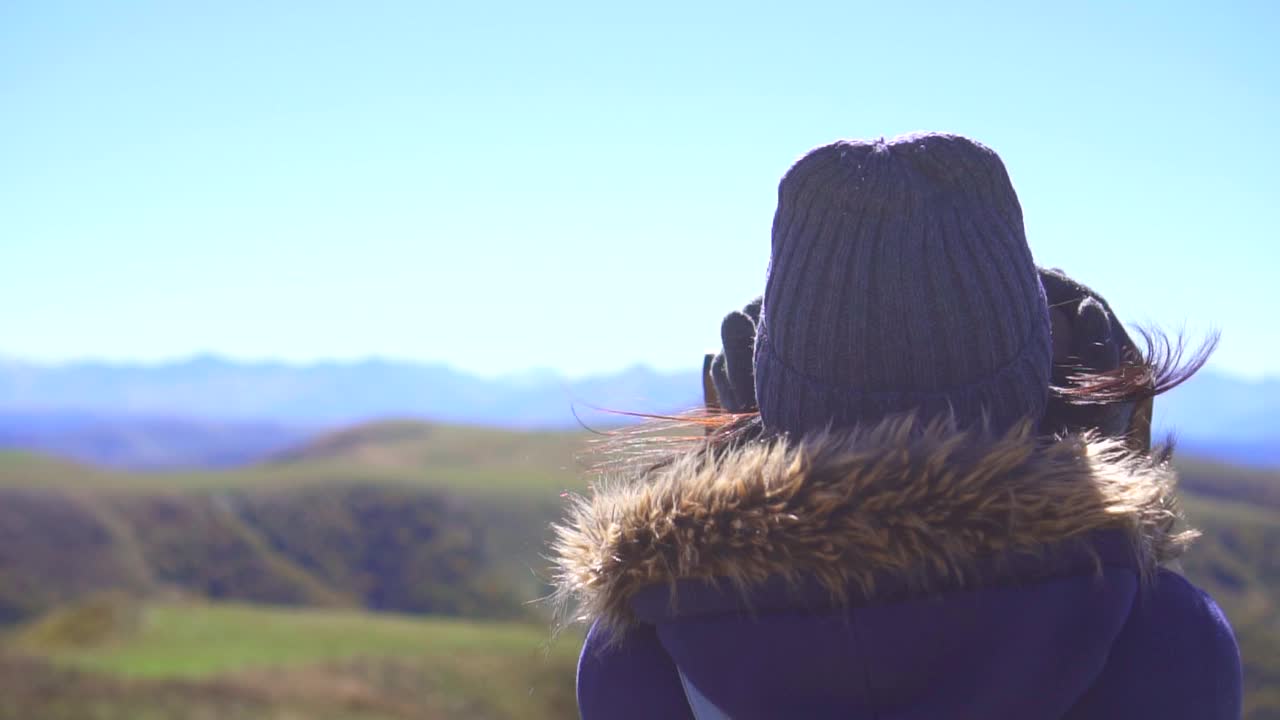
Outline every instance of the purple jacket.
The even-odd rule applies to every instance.
[[[1233,720],[1241,716],[1241,671],[1238,650],[1228,623],[1213,600],[1164,565],[1176,559],[1195,535],[1181,527],[1168,466],[1125,455],[1116,443],[1080,440],[1044,441],[1022,429],[1000,439],[980,439],[949,427],[900,421],[853,433],[806,438],[802,443],[758,442],[718,455],[696,453],[638,477],[608,481],[576,505],[556,541],[560,596],[591,626],[578,669],[578,701],[584,720],[818,718],[901,720],[968,718],[1023,720],[1137,718]]]

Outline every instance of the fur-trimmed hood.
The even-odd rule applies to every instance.
[[[729,450],[691,452],[655,469],[601,478],[588,496],[575,498],[564,523],[555,527],[556,598],[573,620],[623,627],[634,621],[630,600],[645,587],[702,579],[728,582],[742,592],[776,579],[816,581],[837,601],[853,592],[874,599],[877,580],[894,576],[924,591],[966,587],[982,559],[1005,554],[1031,554],[1102,531],[1118,531],[1127,540],[1136,567],[1144,576],[1180,555],[1196,534],[1183,527],[1174,494],[1175,474],[1165,461],[1128,453],[1119,441],[1088,437],[1042,438],[1026,424],[999,438],[958,430],[952,421],[923,423],[904,417],[859,430],[745,443]]]

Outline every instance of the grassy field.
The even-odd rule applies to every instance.
[[[579,638],[569,635],[553,641],[544,625],[408,617],[350,611],[267,608],[241,605],[155,604],[130,608],[121,598],[104,633],[101,600],[57,612],[9,637],[0,664],[0,719],[176,717],[337,718],[560,718],[574,716],[573,677]],[[56,701],[40,690],[49,683],[64,685]]]

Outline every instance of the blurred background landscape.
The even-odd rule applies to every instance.
[[[650,412],[694,407],[699,391],[698,371],[659,373],[638,368],[577,382],[543,379],[483,380],[437,366],[378,362],[317,366],[248,365],[206,357],[159,367],[72,365],[50,368],[10,363],[0,386],[0,622],[8,631],[0,656],[0,717],[285,717],[356,718],[572,716],[576,633],[552,639],[547,608],[534,602],[546,593],[545,544],[568,491],[581,491],[593,433],[575,425],[574,397],[591,397],[626,408],[625,399],[647,397]],[[1183,496],[1192,522],[1206,533],[1184,564],[1189,576],[1219,599],[1234,624],[1246,658],[1251,718],[1273,718],[1280,706],[1280,469],[1264,418],[1280,410],[1280,382],[1245,382],[1208,371],[1159,401],[1158,416],[1178,418]],[[1252,422],[1257,434],[1219,434],[1216,429]],[[580,421],[617,424],[583,405]]]
[[[1280,331],[1269,292],[1278,260],[1280,12],[1272,2],[1084,4],[1056,7],[799,3],[786,9],[715,3],[606,7],[588,3],[449,5],[432,3],[0,3],[0,720],[571,718],[579,630],[553,637],[545,605],[548,530],[570,493],[585,490],[594,439],[624,419],[601,409],[669,413],[699,404],[701,353],[717,346],[719,318],[761,292],[777,181],[795,157],[826,141],[930,129],[966,133],[1000,152],[1017,187],[1037,262],[1062,268],[1103,293],[1124,320],[1179,333],[1191,344],[1219,329],[1223,341],[1205,371],[1156,402],[1156,433],[1176,435],[1186,512],[1204,534],[1183,568],[1226,609],[1244,652],[1247,720],[1280,719]]]

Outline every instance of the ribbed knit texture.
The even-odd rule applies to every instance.
[[[989,422],[994,430],[1006,429],[1024,417],[1040,418],[1047,399],[1052,357],[1050,322],[1044,292],[1026,241],[1020,205],[1001,160],[992,150],[960,136],[921,134],[871,142],[841,141],[815,149],[798,161],[782,179],[772,233],[772,254],[755,354],[757,400],[766,428],[793,433],[872,422],[896,412],[915,411],[927,416],[953,411],[962,422]]]

